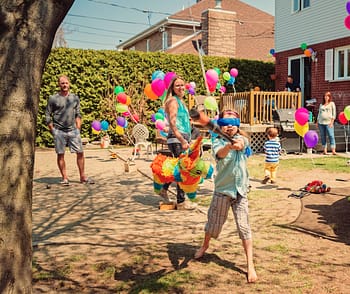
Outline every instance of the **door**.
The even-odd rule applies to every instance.
[[[302,105],[304,105],[304,101],[310,99],[311,97],[311,58],[300,55],[301,56],[296,56],[288,58],[288,74],[292,75],[295,82],[299,83],[302,95]]]

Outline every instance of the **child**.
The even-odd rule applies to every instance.
[[[258,280],[253,261],[253,254],[251,229],[249,223],[247,194],[249,183],[247,167],[246,163],[247,157],[245,150],[249,145],[247,137],[239,129],[240,122],[238,113],[230,110],[225,110],[220,114],[218,122],[223,132],[235,139],[232,144],[227,141],[218,137],[215,138],[213,144],[213,151],[217,162],[214,193],[208,212],[208,220],[205,226],[205,233],[204,240],[202,245],[195,254],[195,259],[201,258],[209,247],[210,239],[218,237],[227,218],[230,206],[234,215],[240,239],[241,238],[247,261],[247,274],[248,282],[252,283]]]
[[[272,184],[276,183],[276,176],[279,163],[279,159],[281,152],[281,146],[280,142],[278,138],[278,131],[276,128],[272,127],[267,129],[266,133],[267,131],[268,140],[264,143],[265,161],[264,172],[265,176],[263,180],[262,181],[263,184],[265,184],[269,181],[269,179]]]

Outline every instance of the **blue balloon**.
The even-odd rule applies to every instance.
[[[102,122],[101,120],[101,128],[103,131],[107,131],[109,127],[109,123],[107,121],[103,120]]]
[[[160,135],[164,137],[167,137],[168,135],[169,134],[163,131],[160,131]]]

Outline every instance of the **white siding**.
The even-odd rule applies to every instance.
[[[292,6],[293,0],[275,0],[275,50],[278,52],[300,47],[300,43],[305,43],[311,47],[310,45],[350,36],[350,31],[344,27],[344,20],[347,15],[346,6],[347,0],[310,0],[310,7],[307,8],[295,13],[292,12]]]

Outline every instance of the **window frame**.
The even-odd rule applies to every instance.
[[[296,13],[305,9],[309,8],[311,5],[310,0],[292,0],[292,12],[295,13]]]
[[[333,75],[333,79],[336,81],[350,80],[350,44],[349,46],[345,46],[334,48],[334,60]],[[339,58],[339,57],[342,52],[343,54],[343,62],[341,65]],[[341,66],[343,66],[342,75],[341,77],[339,71]]]

